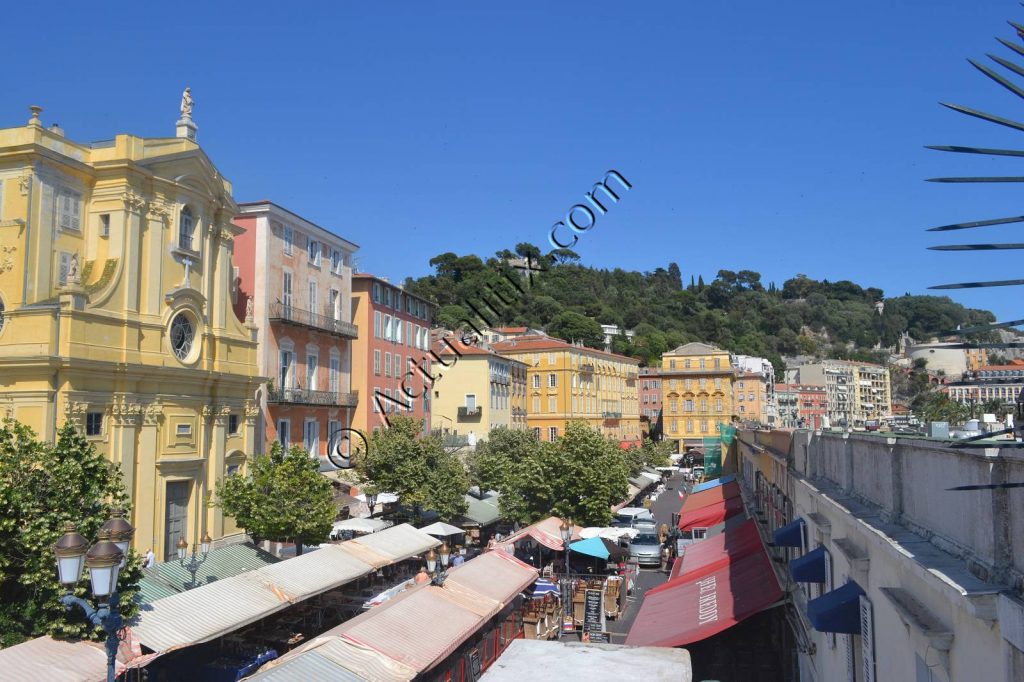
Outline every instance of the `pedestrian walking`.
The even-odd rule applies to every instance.
[[[156,564],[155,554],[151,548],[147,550],[143,564],[143,568],[155,568]]]

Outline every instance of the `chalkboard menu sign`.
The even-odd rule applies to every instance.
[[[468,658],[467,678],[474,681],[480,679],[482,672],[482,663],[479,649],[475,648],[470,651]]]
[[[584,635],[585,638],[584,643],[610,643],[609,637],[609,633],[605,632],[589,632]]]
[[[604,619],[603,604],[603,595],[601,590],[591,590],[587,589],[585,593],[583,632],[600,632],[604,630],[603,623]]]

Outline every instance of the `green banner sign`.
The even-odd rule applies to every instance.
[[[720,477],[722,470],[722,446],[721,439],[717,437],[703,437],[704,461],[704,477],[706,481]]]
[[[722,444],[727,448],[731,445],[736,436],[737,431],[736,427],[729,424],[722,423],[719,426]]]

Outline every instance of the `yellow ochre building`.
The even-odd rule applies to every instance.
[[[733,413],[733,383],[736,375],[729,352],[707,344],[692,342],[681,346],[663,355],[660,374],[662,383],[664,439],[676,442],[680,452],[689,446],[701,446],[703,437],[717,436],[719,423],[730,423]]]
[[[526,405],[527,397],[527,366],[519,360],[503,357],[482,342],[476,345],[465,345],[457,335],[450,335],[434,343],[434,351],[440,360],[432,368],[443,373],[433,384],[432,428],[448,436],[475,443],[476,438],[485,439],[491,430],[502,426],[525,430],[528,426]]]
[[[553,441],[563,434],[569,421],[581,420],[600,429],[604,435],[623,444],[641,442],[638,390],[638,359],[571,344],[561,340],[539,335],[525,335],[494,343],[490,346],[501,355],[524,362],[527,366],[526,404],[528,425],[540,440]]]
[[[230,223],[237,210],[231,187],[196,142],[190,100],[183,99],[176,137],[142,138],[125,134],[94,144],[70,141],[58,126],[44,127],[35,106],[27,126],[0,129],[0,417],[12,417],[32,427],[42,439],[53,440],[57,429],[68,421],[78,426],[97,448],[120,467],[133,501],[136,549],[152,548],[159,558],[171,558],[181,536],[192,545],[207,531],[215,540],[237,530],[218,508],[203,503],[219,480],[243,467],[246,453],[254,452],[255,391],[258,385],[254,329],[234,313],[233,238],[242,231]]]

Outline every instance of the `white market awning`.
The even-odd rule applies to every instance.
[[[350,531],[360,533],[374,533],[393,526],[393,522],[380,519],[362,518],[351,518],[343,521],[335,522],[332,529],[332,534],[336,535],[343,531]]]
[[[423,532],[433,536],[446,537],[454,535],[463,534],[465,530],[443,522],[436,522],[420,529]]]

